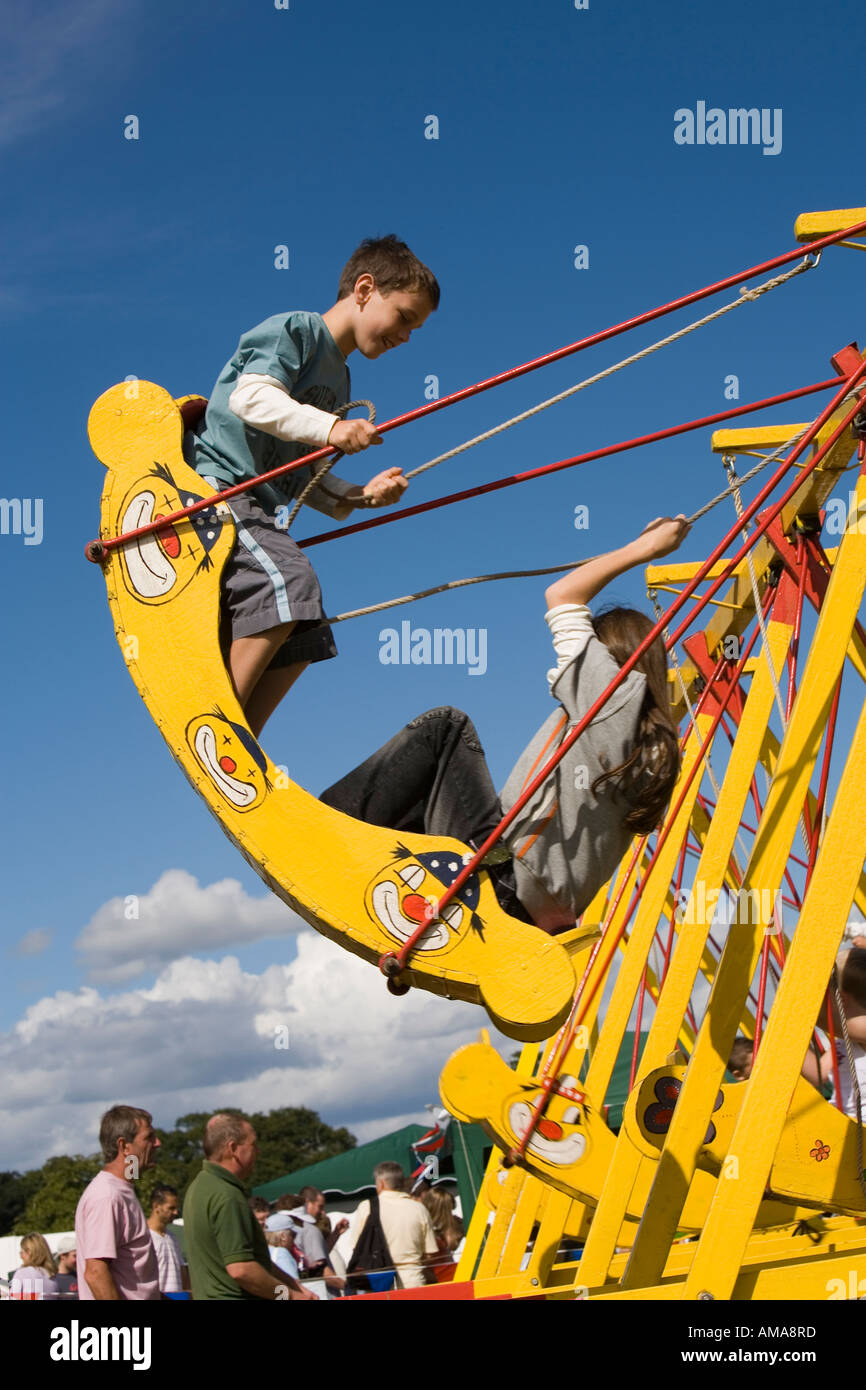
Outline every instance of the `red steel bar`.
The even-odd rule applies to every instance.
[[[391,977],[399,974],[420,937],[457,894],[526,803],[545,782],[571,746],[581,735],[616,689],[621,685],[642,655],[687,602],[735,537],[761,508],[792,465],[809,446],[824,424],[852,389],[866,374],[865,360],[839,387],[834,396],[769,480],[718,544],[649,632],[580,721],[570,730],[557,751],[524,791],[506,815],[449,886],[435,907],[429,907],[418,927],[397,952],[388,952],[380,960],[380,968]],[[862,407],[856,398],[840,422],[776,502],[768,508],[754,530],[669,639],[668,649],[674,646],[721,586],[730,576],[805,480],[839,438]]]
[[[730,276],[540,357],[424,405],[377,426],[378,432],[382,434],[492,388],[593,346],[682,308],[802,257],[811,255],[834,243],[857,235],[866,228],[865,222],[805,244],[742,272]],[[91,541],[85,550],[88,559],[99,562],[123,540],[149,533],[202,509],[202,505],[171,514],[150,525],[111,539]],[[225,499],[337,452],[325,447],[288,464],[246,481],[218,495]],[[205,505],[215,504],[212,497]]]
[[[763,1030],[763,1020],[764,1016],[767,972],[770,944],[770,937],[765,935],[762,945],[760,970],[755,1018],[755,1026],[753,1044],[753,1057],[757,1056]]]
[[[358,533],[515,485],[539,477],[656,442],[793,400],[837,386],[839,378],[835,377],[814,385],[761,400],[591,451],[520,473],[512,475],[390,513],[312,536],[299,542],[302,549],[344,536]],[[158,524],[163,525],[172,518],[165,518]],[[130,532],[123,537],[132,536],[138,533]]]
[[[671,615],[678,612],[725,550],[729,539],[748,523],[795,459],[810,443],[837,405],[866,373],[866,360],[851,375],[842,385],[836,396],[813,423],[798,444],[758,495],[746,508],[744,515],[734,525],[727,537],[723,537],[712,554],[706,560],[671,605],[669,611],[657,620],[638,649],[631,655],[607,688],[564,741],[559,750],[524,793],[523,801],[533,795],[560,761],[572,742],[577,739],[616,688],[625,680],[627,675],[648,645],[659,636]],[[519,1144],[506,1157],[506,1163],[513,1163],[522,1158],[549,1100],[550,1088],[574,1036],[574,1030],[594,998],[605,972],[599,972],[589,998],[585,1001],[584,1008],[580,1009],[580,998],[606,933],[606,926],[600,941],[596,941],[582,976],[569,1017],[560,1032],[560,1041],[545,1069],[545,1075],[550,1077],[549,1083],[542,1084],[541,1094],[535,1104]],[[713,595],[727,579],[751,548],[765,532],[773,520],[798,489],[802,482],[820,462],[841,435],[860,408],[859,399],[851,408],[809,462],[773,506],[769,507],[756,529],[710,587],[708,592],[695,606],[695,611],[671,636],[666,648],[670,650]],[[379,969],[392,976],[399,974],[414,943],[453,898],[481,860],[520,809],[520,802],[517,802],[492,833],[441,898],[434,908],[430,908],[421,926],[414,932],[398,954],[391,952],[379,959]],[[672,827],[694,777],[702,763],[712,738],[723,718],[730,698],[740,677],[758,629],[756,628],[748,647],[741,657],[728,690],[704,742],[674,807],[667,817],[662,833],[657,835],[656,846],[641,886],[643,890]],[[610,962],[637,904],[638,895],[635,891],[635,896],[607,955],[605,969]],[[645,836],[632,857],[632,866],[646,843]],[[806,888],[815,862],[813,858],[809,864]],[[607,922],[612,921],[613,909],[607,916]]]
[[[302,540],[299,545],[303,548],[362,531],[513,485],[539,476],[663,439],[826,390],[837,385],[839,378],[835,377],[823,382],[745,405],[638,438],[449,495],[365,521],[342,527]],[[326,456],[335,455],[333,450],[324,448],[282,467],[234,485],[198,502],[113,538],[92,540],[85,548],[85,557],[95,563],[102,563],[113,550],[131,540],[151,534],[290,471]],[[392,426],[381,425],[380,432]]]
[[[559,1035],[560,1040],[545,1068],[545,1077],[557,1075],[576,1031],[589,1009],[624,933],[661,851],[664,846],[694,779],[702,768],[713,739],[757,638],[760,629],[756,626],[737,663],[733,679],[725,692],[675,805],[667,817],[641,884],[636,888],[628,909],[587,998],[583,997],[590,973],[603,945],[626,884],[647,842],[646,835],[638,842],[616,898],[607,913],[601,936],[593,947],[577,989],[570,1014]],[[550,1089],[544,1087],[533,1109],[519,1145],[506,1158],[506,1166],[522,1157],[548,1102]],[[712,684],[708,684],[701,695],[696,713],[700,711],[702,702],[709,697]],[[717,664],[717,670],[721,669],[723,659]],[[686,845],[689,829],[683,838]]]

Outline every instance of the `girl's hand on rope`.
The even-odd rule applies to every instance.
[[[674,518],[660,517],[655,519],[646,526],[640,534],[640,539],[645,542],[647,558],[655,558],[667,555],[678,548],[689,532],[691,526],[683,513]]]
[[[331,429],[328,439],[328,444],[338,449],[344,454],[353,454],[361,451],[372,445],[382,444],[383,440],[374,426],[367,421],[355,419],[351,420],[338,420]]]
[[[409,484],[400,467],[392,467],[373,477],[366,485],[363,490],[363,496],[370,499],[368,505],[375,507],[390,505],[399,501]]]

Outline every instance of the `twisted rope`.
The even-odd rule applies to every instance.
[[[343,455],[341,450],[323,462],[319,470],[313,470],[310,479],[292,506],[285,528],[287,531],[293,522],[307,497],[315,488]],[[358,399],[338,407],[333,411],[342,421],[350,409],[363,406],[368,408],[368,423],[375,424],[376,412],[373,402],[365,399]],[[355,499],[354,506],[363,507],[372,505],[374,499],[370,498]]]
[[[357,617],[369,615],[453,589],[484,582],[504,579],[534,577],[565,572],[583,565],[598,557],[594,556],[577,562],[560,565],[548,568],[496,573],[454,580],[414,593],[340,614],[321,620],[331,625]],[[772,454],[765,457],[735,485],[725,489],[688,518],[689,525],[700,519],[755,476],[770,463],[778,460],[787,448],[791,447],[805,434],[805,429],[796,433],[785,445],[781,446]]]
[[[405,474],[406,478],[410,479],[536,415],[567,398],[643,359],[730,312],[745,303],[754,301],[803,272],[817,267],[821,258],[820,251],[816,256],[809,254],[792,269],[749,290],[742,288],[737,299],[655,343],[525,411],[436,457]]]

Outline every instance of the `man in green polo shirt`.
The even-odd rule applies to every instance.
[[[316,1297],[270,1263],[269,1249],[261,1227],[249,1208],[244,1185],[252,1173],[258,1152],[257,1137],[249,1121],[240,1116],[220,1113],[211,1117],[206,1127],[203,1143],[205,1162],[186,1193],[183,1210],[184,1235],[194,1300],[310,1300]]]

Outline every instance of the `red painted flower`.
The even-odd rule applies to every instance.
[[[830,1146],[826,1145],[820,1140],[816,1140],[815,1146],[810,1152],[810,1156],[819,1162],[827,1159],[830,1155]]]

